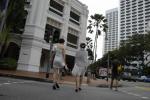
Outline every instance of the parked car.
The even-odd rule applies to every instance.
[[[148,77],[143,81],[146,82],[150,82],[150,77]]]
[[[150,82],[150,76],[146,76],[145,75],[141,76],[138,80],[138,81],[143,82]]]
[[[123,73],[122,77],[121,75],[122,80],[124,80],[136,82],[138,77],[136,76],[131,75],[131,73]]]

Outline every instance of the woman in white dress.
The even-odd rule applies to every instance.
[[[81,86],[84,74],[85,74],[87,67],[88,61],[87,57],[88,57],[87,51],[85,49],[86,46],[85,43],[81,43],[80,46],[80,50],[76,52],[75,61],[75,65],[72,71],[72,73],[75,77],[75,81],[76,85],[75,92],[77,92],[81,90]]]
[[[54,90],[60,87],[59,86],[58,84],[60,80],[61,75],[60,71],[65,65],[66,67],[65,56],[65,51],[64,44],[65,40],[63,39],[59,39],[59,43],[58,43],[54,45],[53,50],[55,52],[55,56],[53,62],[53,72],[54,70],[53,75],[53,84],[54,82],[53,87]]]

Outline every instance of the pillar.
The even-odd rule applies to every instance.
[[[26,21],[25,30],[22,36],[22,41],[20,53],[19,57],[17,70],[22,70],[26,71],[39,72],[40,61],[41,57],[43,41],[44,41],[45,27],[47,19],[47,12],[49,5],[49,0],[31,0],[31,7],[28,12],[27,20]]]

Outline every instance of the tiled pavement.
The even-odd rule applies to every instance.
[[[23,71],[15,70],[17,71],[4,70],[0,70],[0,76],[5,76],[19,78],[28,79],[32,80],[45,81],[52,82],[52,74],[50,74],[48,79],[44,78],[46,77],[46,73],[42,72],[35,72]],[[108,83],[106,80],[99,79],[95,79],[97,80],[90,79],[90,81],[87,85],[87,77],[84,77],[83,84],[85,85],[94,86],[98,86],[107,87],[110,82],[110,79],[109,81]],[[74,77],[70,75],[65,75],[67,76],[63,76],[61,79],[61,83],[64,84],[74,85]]]

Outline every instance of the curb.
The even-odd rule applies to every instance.
[[[53,81],[51,80],[49,80],[45,78],[46,79],[42,78],[44,79],[40,78],[30,77],[24,76],[20,76],[9,74],[0,73],[0,76],[7,77],[15,78],[18,79],[31,80],[35,81],[44,82],[53,83]]]
[[[1,76],[4,77],[9,77],[19,79],[29,80],[41,82],[53,83],[53,81],[45,78],[40,78],[32,77],[24,76],[20,76],[12,74],[2,73],[0,73],[0,78]],[[106,84],[99,84],[95,85],[87,84],[82,84],[85,86],[92,86],[100,88],[108,88],[110,87]],[[75,83],[74,82],[66,81],[62,81],[59,83],[69,85],[75,85]],[[119,87],[122,87],[122,85],[119,85]]]
[[[1,76],[5,77],[9,77],[17,79],[20,79],[29,80],[41,82],[53,83],[53,81],[51,80],[46,79],[45,77],[45,79],[43,78],[44,79],[40,78],[30,77],[25,76],[21,76],[9,74],[0,73],[0,78]],[[74,82],[64,81],[59,82],[62,84],[72,85],[76,85],[75,84]],[[82,85],[86,85],[88,84],[84,84]]]

